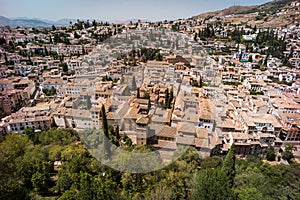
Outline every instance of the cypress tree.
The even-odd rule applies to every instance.
[[[211,168],[198,171],[195,177],[193,186],[192,191],[191,199],[196,200],[206,200],[227,199],[235,199],[234,196],[233,191],[229,188],[225,182],[226,181],[224,178],[224,174],[221,169],[217,168],[216,169]]]
[[[119,126],[118,124],[115,131],[116,136],[118,140],[120,139]]]
[[[53,24],[52,26],[52,31],[55,31],[56,29],[56,28]]]
[[[264,61],[263,65],[267,66],[268,58],[269,58],[269,54],[267,54]]]
[[[91,107],[91,97],[87,95],[86,98],[86,104],[88,111]]]
[[[251,56],[250,54],[248,61],[249,62],[253,62],[252,54]]]
[[[137,96],[135,97],[140,98],[140,91],[138,87],[137,90]]]
[[[107,118],[105,108],[103,104],[102,105],[101,110],[102,124],[102,128],[104,133],[107,138],[109,137],[109,132]]]
[[[173,100],[173,89],[171,89],[168,99],[167,108],[171,108],[171,104]]]
[[[47,57],[49,54],[47,49],[45,45],[44,48],[44,52]]]
[[[151,108],[151,102],[149,97],[148,101],[148,105],[147,112],[148,114]]]
[[[105,108],[103,104],[102,105],[101,109],[102,125],[102,129],[105,136],[104,139],[104,151],[105,157],[110,158],[111,153],[110,149],[109,138],[109,129],[107,119]]]
[[[235,170],[235,154],[234,152],[235,146],[233,143],[223,163],[222,172],[223,170],[226,180],[227,178],[226,182],[228,185],[228,187],[232,188],[234,184]]]
[[[242,59],[242,57],[243,53],[241,52],[240,52],[239,57],[239,61],[243,60]]]
[[[8,64],[8,60],[7,55],[8,54],[4,53],[5,64]]]
[[[203,86],[203,81],[202,76],[200,76],[200,80],[199,87],[202,88]]]
[[[170,97],[169,96],[169,91],[167,88],[165,96],[165,108],[168,108],[168,102]]]
[[[82,54],[85,55],[86,53],[84,46],[82,44]]]
[[[132,81],[132,90],[136,90],[137,87],[136,84],[135,76],[133,76]]]

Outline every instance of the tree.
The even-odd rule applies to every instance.
[[[115,131],[116,135],[116,136],[118,140],[120,139],[119,126],[118,124]]]
[[[91,175],[88,173],[81,173],[80,176],[80,181],[79,188],[80,186],[79,192],[78,199],[83,199],[81,200],[89,199],[93,199],[93,190],[92,183],[93,179]]]
[[[102,104],[101,111],[102,125],[102,129],[104,133],[104,134],[108,139],[109,135],[109,132],[107,119],[106,112],[104,105],[105,104]]]
[[[269,147],[271,148],[267,151],[266,156],[267,160],[270,161],[275,161],[276,159],[276,155],[273,147]]]
[[[141,89],[137,88],[137,93],[136,97],[139,98],[140,98],[140,90]]]
[[[265,199],[260,191],[254,187],[250,187],[252,188],[243,188],[239,191],[238,198],[241,200],[261,200]]]
[[[113,125],[109,124],[109,138],[112,143],[117,146],[119,146],[119,141],[116,135],[116,133],[115,129]]]
[[[82,55],[85,55],[86,53],[84,46],[82,44]]]
[[[293,145],[287,144],[285,147],[285,149],[282,153],[282,157],[290,163],[292,158],[294,158],[293,152],[292,151],[296,149]]]
[[[97,25],[95,20],[92,21],[92,26],[96,27]]]
[[[1,37],[0,40],[0,45],[6,44],[6,42],[5,38]]]
[[[222,167],[222,162],[223,164],[222,158],[217,156],[212,156],[214,157],[208,157],[204,159],[201,163],[201,167],[202,169],[215,168]]]
[[[78,199],[78,195],[76,191],[71,189],[72,190],[69,190],[65,191],[61,197],[58,199],[63,200],[76,200]]]
[[[54,44],[56,44],[61,42],[61,40],[60,35],[57,33],[54,35],[54,40],[53,38]]]
[[[170,97],[169,94],[169,90],[167,87],[165,94],[165,106],[164,104],[165,108],[169,108],[169,105],[168,105]]]
[[[56,29],[56,28],[53,24],[52,26],[52,31],[55,31]]]
[[[200,80],[199,87],[202,88],[203,86],[203,81],[202,76],[200,76]]]
[[[197,200],[206,200],[225,199],[234,199],[234,195],[232,190],[231,189],[226,183],[226,179],[224,172],[220,169],[216,168],[218,169],[207,169],[199,171],[197,173],[195,177],[194,182],[192,189],[192,199]]]
[[[253,60],[252,55],[249,55],[248,63],[249,62],[253,62]]]
[[[151,101],[149,97],[148,102],[147,112],[148,114],[151,108]]]
[[[194,37],[194,41],[197,42],[197,34],[195,32]]]
[[[124,133],[122,136],[122,141],[125,142],[126,146],[127,146],[131,147],[132,145],[132,140],[127,136],[128,135]]]
[[[232,188],[234,184],[235,170],[235,155],[234,151],[235,147],[235,143],[234,145],[233,143],[228,153],[225,158],[223,165],[222,170],[224,173],[227,180],[226,181],[227,185]]]
[[[25,134],[10,134],[5,136],[5,139],[0,142],[0,195],[0,199],[28,199],[29,189],[31,185],[31,174],[28,169],[29,168],[34,165],[34,162],[30,162],[31,161],[36,161],[39,156],[35,154],[36,152],[29,157],[23,157],[28,153],[32,152],[33,144],[31,140]],[[32,160],[26,159],[28,158],[32,158]],[[25,164],[24,161],[29,161]]]
[[[90,110],[92,106],[91,102],[91,98],[88,94],[86,97],[86,104],[87,110]]]
[[[8,54],[4,53],[5,64],[7,65],[8,64],[8,60],[7,55]]]
[[[74,31],[74,38],[78,39],[82,37],[76,32],[78,31]]]
[[[243,52],[240,52],[239,55],[239,61],[243,60],[242,59]]]
[[[143,97],[143,99],[150,99],[150,94],[146,91],[145,90]]]
[[[137,88],[135,77],[134,75],[132,78],[132,90],[136,90]]]
[[[46,162],[41,162],[36,165],[38,165],[37,170],[33,175],[31,179],[33,187],[36,192],[44,194],[48,192],[48,190],[50,182],[50,163]]]
[[[35,143],[39,142],[38,141],[38,138],[36,134],[35,135],[35,131],[34,127],[25,127],[24,132],[24,134],[28,136],[29,139]]]
[[[45,45],[44,48],[45,57],[46,56],[50,55],[49,54],[47,49]]]
[[[105,136],[104,139],[104,151],[105,151],[104,153],[107,158],[110,158],[111,153],[110,148],[109,134],[109,130],[106,114],[105,108],[103,104],[102,105],[101,109],[102,125],[102,129]]]
[[[158,61],[162,61],[163,57],[160,53],[159,51],[157,54],[156,52],[155,60]]]
[[[263,65],[267,66],[268,58],[269,58],[269,54],[267,54],[264,60]]]
[[[68,72],[68,67],[67,63],[63,62],[58,65],[61,67],[62,67],[63,72],[66,73]]]
[[[56,93],[56,89],[52,86],[50,90],[50,95],[55,95]]]

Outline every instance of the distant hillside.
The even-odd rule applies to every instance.
[[[275,10],[280,8],[294,1],[292,0],[275,0],[261,5],[251,6],[232,6],[228,8],[225,9],[212,12],[205,13],[192,17],[195,18],[204,18],[210,16],[214,16],[218,17],[227,15],[236,14],[245,14],[262,11]]]
[[[50,24],[41,20],[35,19],[25,19],[20,18],[16,19],[11,19],[1,16],[0,17],[0,26],[2,27],[6,26],[15,27],[19,26],[22,27],[48,27],[52,25],[53,24]]]
[[[3,16],[0,16],[0,27],[8,26],[13,27],[18,27],[16,26],[23,27],[49,27],[53,25],[58,26],[65,26],[70,24],[71,21],[73,24],[77,22],[77,19],[66,18],[55,21],[53,21],[45,19],[34,18],[32,19],[25,17],[7,18]],[[92,22],[93,20],[91,19],[88,21]],[[85,21],[87,20],[86,18]],[[95,20],[98,21],[100,20]]]
[[[255,6],[252,7],[254,8],[247,10],[249,11],[242,11],[237,13],[237,14],[241,14],[257,12],[264,11],[275,11],[285,6],[290,4],[292,2],[296,0],[274,0],[272,1],[261,5]]]
[[[57,21],[53,22],[52,23],[56,25],[69,25],[71,21],[73,25],[75,23],[77,22],[77,19],[65,18],[63,19],[61,19]]]
[[[192,17],[195,18],[205,18],[211,16],[213,16],[218,17],[227,15],[236,14],[242,12],[247,12],[255,8],[257,6],[231,6],[231,7],[221,10],[205,13]]]
[[[261,5],[253,6],[234,6],[221,10],[213,12],[210,12],[191,17],[195,19],[202,18],[228,16],[220,21],[224,23],[229,23],[238,25],[239,24],[247,24],[252,26],[256,26],[262,28],[276,27],[280,26],[282,27],[290,25],[300,20],[298,12],[298,8],[289,6],[295,0],[281,0],[275,1],[276,0]]]

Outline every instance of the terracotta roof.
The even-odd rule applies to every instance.
[[[176,128],[168,126],[163,126],[156,134],[156,136],[162,137],[175,138],[177,133],[176,132]]]
[[[148,105],[148,101],[150,101],[148,99],[144,99],[136,98],[136,100],[135,98],[133,102],[136,103],[141,104]]]
[[[177,129],[178,132],[188,133],[192,133],[196,134],[196,132],[194,124],[186,122],[178,122]]]
[[[41,84],[44,85],[64,85],[64,83],[62,79],[49,79],[45,81]]]
[[[209,99],[201,98],[200,101],[199,113],[199,117],[202,119],[213,119],[213,110],[211,101]]]
[[[190,145],[194,145],[195,143],[195,137],[189,136],[183,136],[177,135],[176,140],[177,144]]]
[[[208,136],[208,130],[204,128],[197,128],[197,138],[202,139],[209,137]]]
[[[136,121],[137,124],[142,124],[146,125],[149,124],[150,120],[148,116],[140,116]]]
[[[139,113],[139,108],[133,107],[132,108],[131,107],[127,113],[124,118],[135,119],[137,119],[139,116],[138,111]]]
[[[249,135],[248,134],[238,133],[232,133],[233,140],[234,139],[240,140],[238,139],[244,140],[248,140],[249,139]]]
[[[177,145],[175,141],[168,141],[162,140],[158,140],[158,143],[157,144],[153,144],[152,146],[157,148],[172,149],[174,150],[177,149]]]

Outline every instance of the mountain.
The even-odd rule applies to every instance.
[[[33,18],[32,19],[25,17],[7,18],[3,16],[0,16],[0,27],[8,26],[13,27],[18,27],[16,26],[23,27],[49,27],[53,25],[60,26],[70,25],[70,20],[73,24],[78,20],[76,19],[71,19],[67,18],[58,20],[57,21],[53,21],[45,19]]]
[[[0,17],[0,26],[3,26],[3,24],[8,24],[10,21],[11,20],[5,17],[1,16]]]
[[[299,15],[297,15],[297,8],[289,6],[293,0],[275,0],[261,5],[251,6],[233,6],[222,10],[211,12],[205,13],[192,17],[194,19],[202,18],[202,19],[206,18],[215,17],[222,17],[227,16],[220,20],[224,23],[228,22],[234,24],[246,24],[259,27],[265,28],[272,27],[285,26],[293,24],[295,21],[299,20]]]
[[[48,20],[46,19],[35,18],[29,19],[31,18],[23,17],[7,18],[3,16],[0,16],[0,27],[8,26],[13,27],[18,27],[16,26],[23,27],[49,27],[53,25],[58,26],[65,26],[70,24],[71,21],[73,25],[74,24],[77,22],[77,19],[67,18],[62,19],[55,21]],[[129,23],[131,20],[134,24],[135,23],[139,20],[137,19],[129,19],[127,20],[111,20],[110,23]],[[95,19],[79,19],[82,20],[86,21],[88,20],[91,22]],[[104,20],[100,20],[96,19],[97,22],[103,21]],[[144,21],[150,21],[148,20],[141,20]]]
[[[205,18],[211,16],[219,17],[227,15],[237,14],[242,12],[246,12],[256,7],[254,6],[231,6],[231,7],[221,10],[205,13],[192,17],[195,18]]]
[[[69,25],[71,21],[73,25],[75,23],[77,22],[77,19],[65,18],[63,19],[61,19],[57,21],[51,23],[54,23],[56,25]]]
[[[16,26],[23,27],[49,27],[53,25],[58,26],[65,26],[70,24],[71,21],[73,24],[77,22],[77,19],[67,18],[62,19],[55,21],[45,19],[35,18],[19,17],[11,18],[7,18],[3,16],[0,16],[0,27],[8,26],[13,27],[18,27]],[[91,22],[95,19],[84,19],[85,20],[84,21],[88,20]],[[100,20],[95,20],[98,21],[102,21]],[[80,20],[84,20],[82,19],[80,19]]]
[[[19,18],[11,19],[1,16],[0,17],[0,25],[1,27],[6,26],[15,27],[19,26],[20,27],[48,27],[52,25],[44,21],[37,19]]]
[[[221,10],[205,13],[192,17],[195,18],[204,18],[210,16],[214,16],[218,17],[227,15],[238,14],[245,14],[257,12],[262,11],[267,11],[279,9],[293,2],[293,0],[273,0],[273,1],[265,3],[266,4],[251,6],[232,6],[228,8]]]

